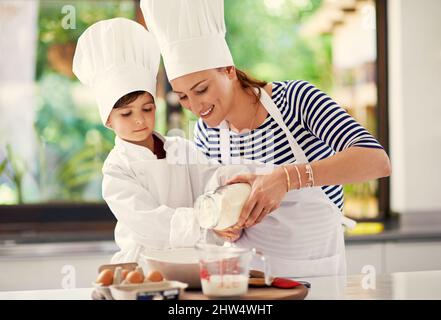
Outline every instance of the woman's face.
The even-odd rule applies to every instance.
[[[112,128],[119,137],[127,141],[136,142],[141,142],[147,140],[151,135],[155,125],[155,106],[153,97],[147,92],[137,97],[136,100],[128,104],[118,108],[114,108],[111,112],[108,119],[107,125]]]
[[[211,69],[189,74],[175,79],[170,82],[174,92],[178,95],[181,105],[185,108],[189,110],[198,117],[202,118],[205,123],[211,127],[216,127],[224,120],[232,105],[233,87],[234,80],[236,79],[235,67],[225,67],[227,68]]]

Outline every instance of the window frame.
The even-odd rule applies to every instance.
[[[377,59],[376,63],[377,101],[376,117],[378,132],[378,140],[385,150],[389,155],[389,115],[388,110],[389,98],[388,75],[388,36],[387,17],[388,13],[387,6],[387,0],[375,0],[376,12],[376,19]],[[378,192],[379,202],[379,214],[378,218],[369,220],[379,221],[389,223],[394,219],[390,209],[390,177],[379,179],[379,188]]]

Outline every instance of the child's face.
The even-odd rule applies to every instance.
[[[114,108],[111,112],[108,120],[107,125],[113,129],[118,137],[127,141],[140,142],[148,139],[151,135],[155,125],[155,106],[153,97],[148,93],[146,91],[143,95],[138,96],[136,100],[122,107]]]

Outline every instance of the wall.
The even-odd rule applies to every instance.
[[[389,0],[388,4],[389,32],[389,78],[390,100],[389,110],[390,124],[390,155],[392,163],[391,190],[391,202],[392,210],[405,214],[426,211],[437,211],[441,213],[441,103],[440,95],[441,91],[441,0]]]
[[[35,105],[35,87],[34,83],[36,60],[38,1],[0,1],[0,28],[1,32],[0,43],[0,163],[6,155],[5,147],[9,143],[13,153],[21,159],[26,160],[28,167],[28,173],[24,175],[22,186],[25,194],[32,195],[27,200],[31,200],[36,191],[36,184],[31,174],[37,164],[35,157],[37,150],[36,136],[34,131]],[[0,186],[0,197],[3,203],[15,203],[15,193],[5,186]]]

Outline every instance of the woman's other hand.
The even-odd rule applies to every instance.
[[[227,184],[242,183],[247,183],[251,185],[251,193],[244,205],[238,221],[234,227],[235,229],[248,228],[262,221],[264,217],[278,208],[287,191],[286,176],[283,167],[278,167],[269,174],[258,175],[256,174],[246,174],[237,176],[227,181]]]
[[[223,230],[217,231],[219,230],[213,230],[217,235],[227,241],[232,242],[236,241],[241,237],[243,230],[244,229],[232,228],[228,228]]]

